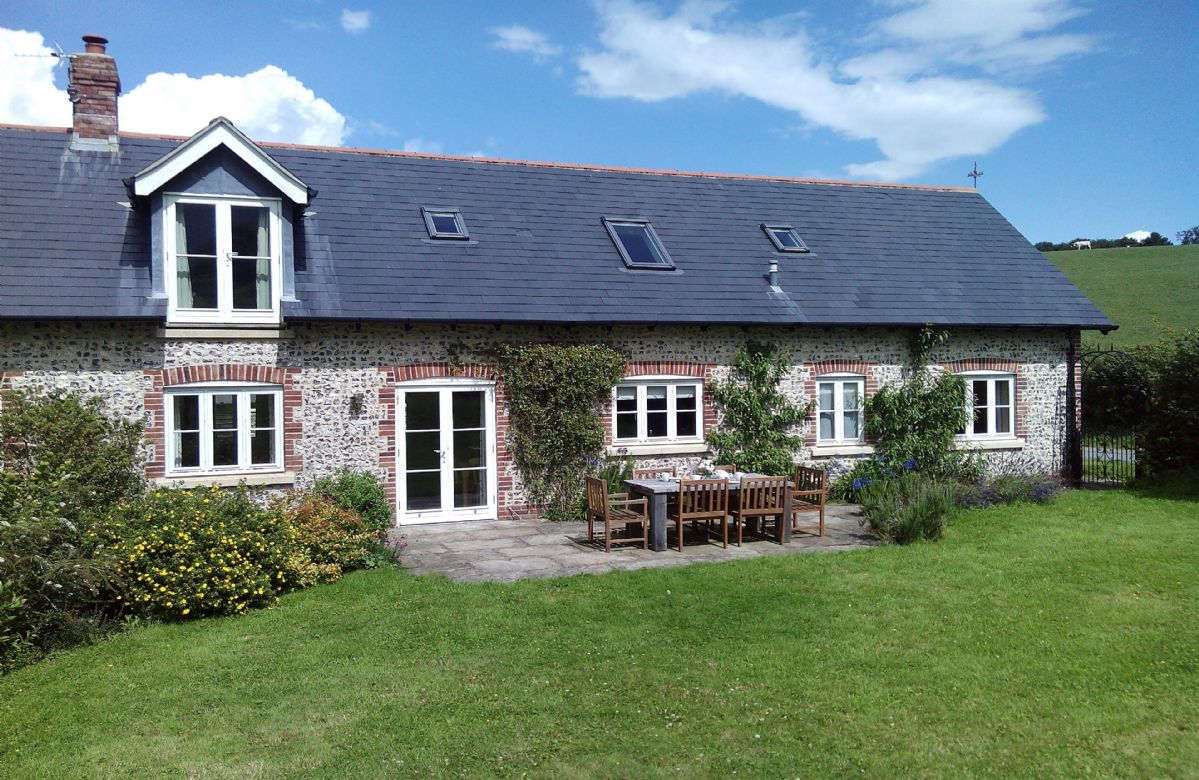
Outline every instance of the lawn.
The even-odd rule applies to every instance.
[[[995,508],[962,514],[941,543],[508,584],[464,585],[389,569],[364,573],[285,598],[281,607],[233,619],[144,627],[0,678],[0,777],[523,777],[820,777],[836,775],[907,777],[1197,776],[1199,746],[1199,499],[1116,491],[1069,493],[1050,506]]]
[[[1120,328],[1105,338],[1096,332],[1085,332],[1084,337],[1089,344],[1123,347],[1160,341],[1168,328],[1183,329],[1199,327],[1199,245],[1098,250],[1060,251],[1044,253]]]

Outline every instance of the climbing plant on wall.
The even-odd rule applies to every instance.
[[[949,336],[947,331],[926,326],[912,333],[910,347],[911,363],[907,378],[902,383],[884,386],[865,403],[865,434],[873,440],[876,455],[894,464],[910,463],[912,468],[934,476],[957,477],[968,459],[953,448],[955,435],[967,424],[966,389],[964,378],[947,372],[928,371],[929,356],[934,348],[946,342]]]
[[[802,444],[802,437],[792,432],[793,426],[801,422],[808,413],[808,406],[793,404],[780,390],[780,384],[790,365],[784,354],[773,344],[751,342],[736,352],[732,379],[712,384],[711,395],[723,411],[723,420],[719,429],[710,434],[709,441],[718,462],[735,464],[739,470],[778,475],[790,474],[795,453]]]
[[[496,347],[492,358],[507,393],[510,427],[508,433],[509,448],[530,500],[543,506],[548,519],[568,519],[581,494],[583,478],[603,455],[605,431],[602,415],[604,404],[611,396],[612,388],[623,378],[626,360],[619,352],[602,345],[504,344]]]

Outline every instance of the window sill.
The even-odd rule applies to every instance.
[[[250,487],[261,486],[290,487],[294,486],[297,474],[293,472],[271,472],[269,473],[252,473],[182,476],[168,476],[155,479],[155,484],[167,487],[191,488],[200,487],[235,487],[243,483]]]
[[[983,451],[996,450],[1016,450],[1023,449],[1025,445],[1025,440],[1017,437],[1008,438],[982,439],[958,439],[953,443],[956,450],[979,450]]]
[[[835,456],[868,455],[873,454],[874,450],[873,445],[860,443],[855,444],[849,443],[830,443],[828,444],[817,444],[811,448],[811,457],[815,458]]]
[[[697,454],[708,452],[708,444],[702,441],[689,443],[633,444],[613,444],[608,446],[607,450],[609,455],[613,456],[630,455],[634,456],[647,455]]]
[[[239,327],[226,325],[207,327],[169,325],[156,331],[156,336],[161,339],[201,340],[290,340],[295,338],[294,331],[285,327],[256,325]]]

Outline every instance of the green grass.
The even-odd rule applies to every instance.
[[[1178,246],[1048,252],[1044,255],[1058,266],[1120,328],[1105,338],[1096,332],[1087,332],[1083,338],[1094,345],[1123,347],[1158,342],[1172,329],[1199,328],[1199,245]]]
[[[959,777],[1197,776],[1199,750],[1199,500],[1118,490],[1067,494],[1048,507],[1019,506],[969,512],[956,519],[940,543],[507,584],[462,585],[392,570],[365,572],[285,598],[281,607],[237,618],[141,628],[0,678],[0,777],[187,777],[191,778],[465,776],[600,777]]]

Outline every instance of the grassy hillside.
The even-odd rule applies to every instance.
[[[1080,251],[1059,251],[1045,253],[1105,314],[1121,327],[1106,338],[1094,332],[1083,335],[1087,342],[1105,345],[1128,346],[1159,341],[1168,328],[1182,329],[1199,327],[1199,245]]]

